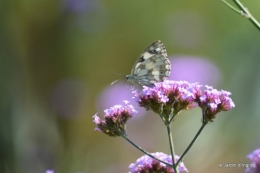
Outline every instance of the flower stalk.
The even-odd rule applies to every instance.
[[[172,165],[175,173],[179,173],[177,168],[178,166],[179,165],[175,164],[175,153],[173,141],[172,135],[171,124],[168,124],[166,125],[168,137],[170,149],[171,155],[173,159],[172,160]]]
[[[259,23],[249,11],[239,0],[233,0],[233,1],[239,9],[238,9],[229,3],[225,0],[222,0],[223,3],[233,11],[241,15],[246,18],[260,31],[260,25]]]
[[[125,135],[119,131],[117,132],[121,134],[121,138],[122,137],[126,140],[137,149],[146,155],[160,162],[165,164],[166,165],[170,167],[172,167],[172,165],[159,159],[155,157],[151,154],[145,150],[141,148],[141,147],[137,145]]]

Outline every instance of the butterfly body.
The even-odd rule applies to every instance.
[[[134,85],[145,86],[153,86],[154,84],[155,83],[164,81],[165,79],[169,77],[171,70],[171,66],[170,62],[167,58],[167,55],[165,47],[161,41],[157,40],[147,47],[137,60],[133,67],[131,71],[131,74],[126,76],[126,79]]]

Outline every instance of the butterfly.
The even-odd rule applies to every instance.
[[[170,74],[171,70],[171,66],[170,62],[167,58],[167,55],[165,47],[161,41],[157,40],[147,47],[137,60],[134,65],[131,71],[130,75],[126,75],[126,79],[133,85],[144,86],[152,87],[156,83],[161,82],[168,78]]]

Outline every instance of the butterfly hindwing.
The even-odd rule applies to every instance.
[[[131,74],[126,76],[127,80],[136,85],[145,86],[153,86],[154,83],[161,82],[165,80],[170,75],[171,67],[169,60],[167,59],[167,55],[165,47],[161,41],[157,40],[147,47],[137,60],[132,69]]]

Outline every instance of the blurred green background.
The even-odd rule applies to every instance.
[[[186,165],[190,172],[234,173],[243,172],[245,168],[219,168],[218,163],[250,163],[246,156],[260,146],[259,124],[260,120],[259,110],[260,106],[260,32],[246,19],[227,8],[221,1],[207,0],[189,1],[191,0],[171,1],[145,0],[115,0],[111,1],[83,0],[0,0],[0,87],[1,91],[0,108],[0,173],[44,173],[46,169],[54,169],[56,173],[87,173],[91,172],[102,173],[128,172],[128,165],[138,159],[142,154],[121,138],[111,138],[94,130],[95,125],[92,121],[92,117],[97,111],[101,117],[103,113],[99,107],[98,99],[103,90],[110,87],[110,83],[119,77],[110,74],[115,73],[129,74],[132,66],[138,56],[149,44],[158,39],[163,40],[169,55],[184,55],[200,57],[205,57],[218,67],[221,77],[215,88],[227,90],[233,93],[232,98],[236,105],[235,109],[219,114],[214,123],[209,124],[184,160]],[[142,118],[129,121],[128,128],[129,137],[141,146],[151,152],[161,151],[169,154],[166,131],[158,116],[152,113],[148,113]],[[195,109],[181,114],[173,125],[174,140],[177,154],[181,154],[200,126],[200,109]],[[259,1],[244,1],[245,5],[256,18],[260,20]],[[193,64],[187,64],[187,69]],[[122,99],[117,101],[122,104]]]

